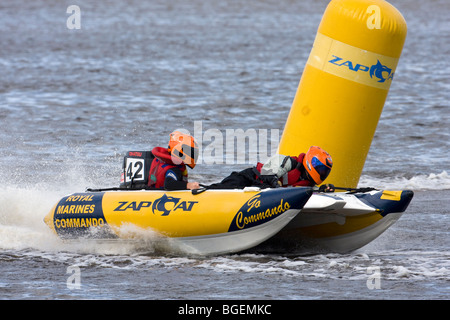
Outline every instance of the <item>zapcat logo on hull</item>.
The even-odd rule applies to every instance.
[[[151,208],[153,214],[157,214],[163,216],[168,216],[170,213],[179,211],[188,212],[192,210],[194,206],[199,201],[181,201],[181,198],[172,197],[165,194],[159,198],[154,201],[119,201],[119,204],[113,211],[123,212],[128,210],[135,211],[139,211],[145,208]]]

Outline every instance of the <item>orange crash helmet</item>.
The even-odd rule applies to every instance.
[[[184,134],[178,131],[175,131],[170,134],[170,138],[168,148],[168,152],[171,154],[172,160],[175,164],[180,164],[181,162],[188,166],[192,169],[195,167],[199,152],[198,145],[193,137],[187,134]]]
[[[311,146],[310,148],[304,157],[303,164],[309,177],[318,185],[322,183],[326,179],[330,172],[333,164],[331,156],[325,151],[319,147],[315,146]]]

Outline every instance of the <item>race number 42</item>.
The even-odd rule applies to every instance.
[[[126,175],[127,181],[131,181],[133,179],[134,182],[139,181],[144,181],[144,159],[142,159],[128,158],[126,162]]]

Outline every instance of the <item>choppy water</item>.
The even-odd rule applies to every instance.
[[[82,17],[80,31],[66,28],[68,2],[3,0],[0,5],[0,169],[3,185],[0,191],[0,299],[396,299],[449,299],[450,289],[449,213],[450,209],[449,104],[450,4],[446,1],[397,0],[391,2],[404,14],[409,30],[403,53],[367,159],[360,185],[415,190],[415,196],[405,215],[384,234],[366,247],[350,254],[273,254],[251,253],[203,258],[172,256],[149,243],[101,243],[61,243],[41,221],[60,196],[90,187],[118,185],[123,152],[130,149],[146,149],[165,144],[169,132],[175,127],[194,131],[194,121],[202,121],[203,131],[233,129],[282,130],[319,23],[328,1],[162,1],[77,1]],[[205,165],[194,174],[196,180],[216,181],[230,172],[249,165]],[[81,289],[70,289],[68,267],[77,267],[81,275]],[[379,287],[369,290],[370,270],[380,270]]]

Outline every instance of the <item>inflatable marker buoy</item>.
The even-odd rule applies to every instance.
[[[313,145],[317,145],[328,151],[332,157],[334,165],[326,183],[356,187],[360,176],[396,69],[407,33],[406,23],[399,11],[387,2],[382,0],[334,0],[329,3],[319,27],[312,50],[302,75],[282,136],[279,147],[279,154],[297,155]]]

